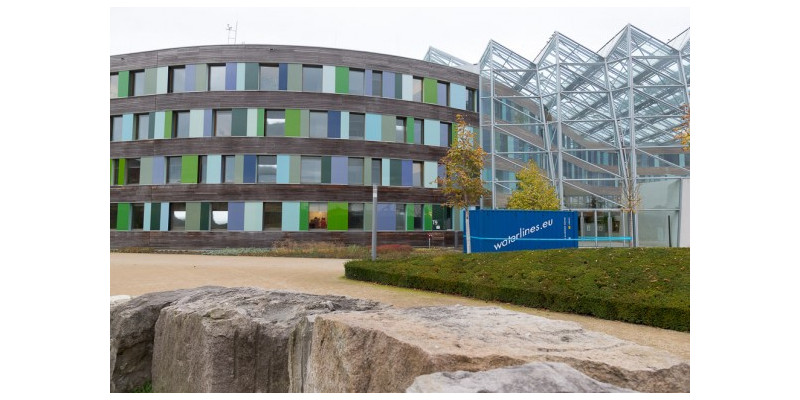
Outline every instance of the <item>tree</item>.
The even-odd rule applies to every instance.
[[[507,206],[510,209],[533,210],[559,210],[560,204],[556,191],[534,161],[530,161],[523,169],[516,173],[516,178],[518,181],[518,188],[512,193]]]
[[[628,170],[624,182],[624,186],[622,189],[622,205],[621,209],[623,213],[627,213],[628,215],[629,232],[632,239],[630,243],[631,247],[637,247],[636,234],[634,231],[634,220],[635,216],[638,211],[641,202],[640,187],[639,183],[636,183]]]
[[[479,145],[476,133],[468,130],[462,115],[456,115],[457,131],[456,139],[445,156],[440,160],[445,167],[445,177],[437,177],[437,182],[441,188],[446,200],[445,205],[453,207],[463,208],[465,212],[465,226],[467,255],[471,253],[471,249],[469,217],[469,207],[477,204],[482,196],[490,192],[484,188],[481,176],[484,165],[484,158],[487,154]]]
[[[690,108],[689,104],[684,103],[681,108],[684,113],[681,118],[682,122],[672,130],[677,133],[675,138],[680,140],[683,150],[688,152],[690,149]]]

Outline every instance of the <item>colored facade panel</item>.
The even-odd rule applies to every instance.
[[[149,230],[153,231],[157,231],[162,229],[161,220],[162,222],[162,203],[150,203]]]
[[[381,141],[386,142],[395,142],[395,124],[396,120],[394,116],[382,115],[381,118]]]
[[[414,121],[413,117],[406,117],[406,128],[405,126],[406,132],[405,143],[409,143],[413,144],[414,142],[414,133],[415,135],[414,126]]]
[[[204,203],[200,203],[200,212],[199,216],[200,222],[200,230],[206,231],[210,229],[210,203],[202,202]]]
[[[290,155],[277,155],[277,166],[276,183],[281,184],[286,184],[290,183]]]
[[[394,85],[395,83],[394,98],[397,99],[402,99],[403,95],[402,75],[400,74],[395,74],[395,78]]]
[[[396,204],[392,203],[377,203],[377,231],[392,231],[396,230]]]
[[[244,202],[244,231],[262,231],[263,215],[263,202]]]
[[[283,91],[287,90],[288,86],[288,64],[284,63],[280,63],[278,67],[279,71],[278,85],[278,89]]]
[[[343,139],[349,139],[349,112],[343,110],[340,114],[340,137]]]
[[[367,113],[365,116],[365,140],[372,141],[381,141],[381,115]]]
[[[123,98],[129,96],[129,90],[130,80],[129,82],[130,72],[128,71],[119,71],[118,74],[118,98]]]
[[[172,118],[173,112],[171,111],[165,111],[163,115],[164,115],[163,124],[163,138],[168,139],[171,137],[172,129]]]
[[[372,162],[372,158],[370,157],[365,157],[364,160],[364,164],[363,168],[364,174],[364,181],[365,185],[372,185],[372,167],[371,169]]]
[[[260,68],[258,63],[245,63],[245,74],[244,90],[259,90],[259,70]]]
[[[153,161],[153,157],[142,157],[140,160],[140,180],[139,185],[148,185],[152,184]]]
[[[401,167],[402,168],[401,175],[401,186],[412,186],[413,182],[412,172],[413,170],[412,160],[402,160]]]
[[[396,159],[390,159],[390,186],[401,186],[403,181],[402,160]]]
[[[331,163],[331,178],[330,183],[335,184],[339,184],[344,185],[348,184],[348,157],[332,156],[334,157],[330,157]]]
[[[321,159],[321,183],[326,184],[331,183],[331,156],[322,156]]]
[[[437,188],[438,186],[436,181],[437,177],[437,173],[438,163],[434,161],[423,161],[423,186],[426,188]]]
[[[240,184],[244,182],[244,155],[234,155],[234,183]]]
[[[433,208],[431,204],[425,204],[423,207],[423,229],[426,230],[432,230],[433,228],[433,213],[432,208]]]
[[[413,84],[413,76],[406,74],[402,74],[402,99],[410,101],[412,100]]]
[[[281,230],[284,231],[300,231],[300,202],[283,202],[282,205]]]
[[[288,70],[287,91],[302,91],[302,64],[288,64]]]
[[[339,94],[347,94],[349,91],[349,68],[345,67],[337,66],[336,71],[335,92]]]
[[[453,83],[450,83],[450,107],[465,110],[466,108],[467,91],[465,86]]]
[[[117,203],[117,231],[130,231],[131,203]]]
[[[391,72],[383,71],[382,93],[384,98],[395,98],[395,86],[396,88],[395,79],[395,73]]]
[[[327,131],[328,129],[327,136],[329,138],[340,138],[341,136],[340,130],[341,126],[341,115],[339,111],[328,111],[328,126]]]
[[[144,212],[143,227],[143,231],[150,231],[151,229],[151,225],[152,207],[151,203],[144,203]]]
[[[290,158],[289,179],[290,179],[289,183],[295,184],[300,183],[301,177],[301,159],[299,155],[291,155]]]
[[[225,68],[225,90],[228,91],[236,90],[237,70],[238,69],[237,64],[239,63],[226,63]]]
[[[423,78],[423,102],[431,104],[437,104],[438,97],[437,94],[437,82],[435,79],[427,78]]]
[[[247,136],[247,109],[239,108],[232,109],[232,113],[231,136]]]
[[[336,67],[332,66],[324,65],[323,68],[323,85],[322,89],[323,93],[336,93]]]
[[[198,155],[182,155],[181,174],[181,183],[198,183]]]
[[[309,128],[310,110],[300,110],[300,137],[304,137],[306,138],[310,136],[309,132]]]
[[[410,231],[414,230],[414,204],[406,204],[406,214],[405,212],[406,218],[406,231]]]
[[[390,161],[392,160],[385,158],[382,159],[381,171],[382,175],[381,184],[383,186],[390,186]]]
[[[206,167],[207,165],[206,177],[207,183],[212,184],[217,184],[222,182],[221,172],[222,172],[222,155],[208,155]]]
[[[169,203],[163,202],[159,204],[161,204],[161,215],[159,227],[159,231],[168,231],[169,227],[170,213],[170,208]]]
[[[309,202],[300,202],[299,225],[299,229],[302,231],[308,231],[309,227]]]
[[[155,134],[156,130],[155,131],[156,121],[156,112],[150,112],[148,115],[148,134],[147,139],[151,139],[155,138]]]
[[[245,89],[246,68],[246,64],[244,63],[237,63],[236,87],[236,91],[240,91]]]
[[[213,110],[209,109],[204,110],[203,117],[203,137],[209,137],[213,136]]]
[[[165,184],[166,178],[166,171],[165,167],[166,161],[165,157],[161,156],[154,156],[153,160],[152,179],[151,180],[152,184],[157,185],[161,185]]]
[[[372,81],[372,77],[373,71],[368,69],[366,70],[365,71],[365,77],[364,94],[370,96],[372,95],[373,90]]]
[[[197,64],[195,70],[196,70],[195,79],[195,91],[208,91],[208,64]]]
[[[186,213],[185,228],[186,231],[197,231],[201,230],[201,225],[202,203],[198,202],[187,202],[185,208]]]
[[[327,230],[342,231],[348,229],[348,203],[344,202],[328,202],[327,209]]]
[[[118,162],[118,169],[117,184],[120,185],[124,185],[125,183],[125,171],[127,170],[126,165],[126,159],[119,159]]]
[[[204,135],[205,110],[190,110],[190,118],[189,133],[189,137],[203,137]]]
[[[436,120],[424,119],[424,126],[423,130],[424,132],[423,145],[439,146],[440,140],[440,121]]]
[[[364,203],[364,224],[363,229],[366,230],[371,231],[372,229],[373,213],[372,203]]]
[[[134,114],[124,114],[122,120],[122,141],[133,141],[133,128]]]
[[[245,222],[245,202],[228,202],[228,231],[243,231]]]
[[[191,92],[196,90],[196,65],[185,65],[185,85],[184,90],[187,92]]]
[[[255,183],[256,179],[256,169],[257,159],[256,155],[243,155],[243,183]]]
[[[155,116],[153,119],[154,135],[154,139],[164,139],[164,130],[165,112],[161,111],[155,112]]]
[[[145,79],[144,92],[145,95],[152,95],[156,93],[157,81],[157,68],[147,68],[144,72]]]
[[[246,109],[246,118],[245,122],[246,130],[246,136],[253,137],[257,137],[257,133],[258,121],[257,123],[258,110],[253,108],[249,109]]]
[[[155,94],[163,94],[167,93],[168,89],[168,77],[169,71],[168,67],[158,67],[156,71],[156,85]]]
[[[285,112],[285,137],[300,137],[300,132],[301,110],[293,109],[287,109]]]
[[[265,133],[265,110],[262,108],[257,108],[255,116],[256,136],[264,137]],[[250,124],[249,120],[247,124]]]

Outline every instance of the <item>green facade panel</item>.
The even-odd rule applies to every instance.
[[[147,95],[152,95],[156,93],[157,79],[157,68],[147,68],[144,72],[145,79],[144,94]]]
[[[240,154],[234,155],[234,183],[239,184],[243,183],[244,173],[244,155]]]
[[[185,231],[196,231],[200,230],[200,226],[201,202],[186,202],[185,205]]]
[[[429,78],[423,78],[423,102],[431,104],[437,104],[437,80]]]
[[[299,155],[291,155],[289,165],[289,184],[299,184],[301,177],[301,159]]]
[[[395,125],[396,119],[394,116],[386,115],[381,115],[381,142],[395,142]]]
[[[131,203],[118,203],[117,208],[117,231],[128,231],[131,229],[130,225],[131,209]]]
[[[166,94],[168,91],[168,77],[169,71],[168,67],[164,66],[165,67],[158,67],[156,74],[156,94]]]
[[[288,64],[287,91],[302,91],[302,64]]]
[[[365,203],[364,206],[364,225],[363,229],[366,231],[371,231],[373,218],[372,203]]]
[[[363,169],[364,173],[364,184],[367,185],[371,186],[372,184],[372,167],[371,169],[372,162],[372,158],[370,157],[365,157],[364,160],[364,165]]]
[[[433,225],[432,221],[433,219],[433,206],[430,204],[425,204],[423,207],[423,230],[433,230]]]
[[[115,171],[114,167],[115,163],[115,159],[111,159],[110,162],[110,185],[112,185],[112,187],[115,183]]]
[[[299,226],[299,231],[308,231],[309,227],[309,202],[302,202],[300,203]]]
[[[396,159],[390,159],[390,186],[402,186],[402,160]]]
[[[308,138],[310,135],[309,130],[310,110],[300,110],[300,137]]]
[[[140,180],[139,185],[148,185],[152,184],[153,164],[153,157],[142,157],[140,161]]]
[[[172,126],[172,112],[173,111],[169,110],[164,112],[164,127],[163,134],[162,138],[167,139],[171,138]]]
[[[263,222],[263,202],[244,202],[244,231],[261,231]]]
[[[403,89],[402,74],[395,74],[395,99],[402,99],[403,97]]]
[[[256,125],[256,136],[262,136],[262,138],[265,134],[265,126],[264,128],[265,120],[265,111],[263,108],[259,108],[258,110],[257,108]]]
[[[414,143],[414,137],[415,133],[414,128],[414,121],[413,117],[406,117],[406,143]]]
[[[331,156],[322,156],[321,161],[321,183],[327,184],[331,183]]]
[[[208,91],[208,64],[195,64],[195,91]]]
[[[414,230],[414,204],[407,204],[405,205],[406,209],[406,230],[410,231]]]
[[[183,155],[181,163],[181,183],[198,183],[198,163],[199,155]]]
[[[117,185],[123,185],[127,182],[125,182],[126,164],[126,159],[119,159],[118,164],[118,168]]]
[[[300,137],[300,130],[301,110],[297,109],[287,109],[285,112],[285,137]]]
[[[130,75],[130,71],[119,71],[118,74],[118,98],[123,98],[129,96],[129,89],[130,81],[129,83]]]
[[[349,68],[337,66],[336,69],[335,92],[339,94],[349,94]]]
[[[205,203],[200,203],[200,213],[199,217],[200,221],[200,230],[210,230],[210,218],[211,214],[210,209],[210,203],[203,202]]]
[[[157,231],[161,229],[160,223],[161,221],[161,203],[152,203],[150,205],[150,209],[149,222],[150,220],[149,229],[152,231]]]
[[[347,230],[348,228],[348,203],[344,202],[328,202],[328,222],[327,229],[336,231]]]
[[[232,111],[232,119],[231,136],[247,136],[247,109],[243,108],[233,108]]]

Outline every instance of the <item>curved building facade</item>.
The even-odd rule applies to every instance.
[[[477,99],[478,75],[462,69],[395,56],[337,49],[263,45],[224,45],[169,49],[111,56],[110,121],[111,247],[137,246],[175,248],[265,247],[284,239],[369,243],[372,220],[376,219],[381,243],[428,244],[430,231],[438,231],[435,244],[453,244],[453,232],[460,229],[459,213],[441,205],[443,198],[434,180],[443,171],[438,162],[454,139],[456,114],[462,114],[470,126],[478,126]],[[378,185],[378,207],[372,210],[372,185]]]

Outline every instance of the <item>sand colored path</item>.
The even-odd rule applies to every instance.
[[[581,323],[585,329],[602,332],[627,340],[668,351],[688,361],[690,351],[689,334],[644,326],[575,315],[476,300],[455,296],[349,280],[344,278],[344,260],[265,257],[220,256],[111,253],[110,295],[139,295],[144,293],[210,285],[231,287],[242,286],[290,290],[319,294],[333,294],[375,300],[398,307],[443,306],[458,304],[472,306],[495,306],[552,319],[567,320]]]

